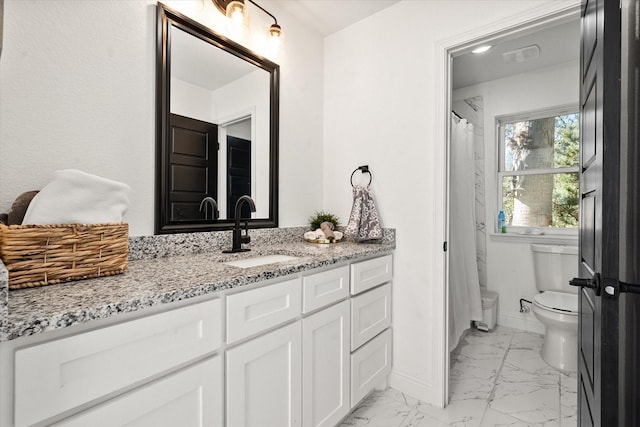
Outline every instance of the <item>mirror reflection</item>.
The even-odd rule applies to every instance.
[[[161,11],[159,25],[166,25],[162,34],[162,54],[166,59],[159,62],[159,76],[164,94],[161,98],[162,136],[158,141],[159,171],[156,228],[157,233],[226,229],[233,225],[235,203],[242,195],[248,195],[255,201],[256,211],[253,216],[245,204],[241,217],[243,221],[250,218],[249,227],[272,227],[277,225],[277,65],[216,34],[160,4]]]
[[[199,209],[202,200],[208,196],[216,200],[220,219],[232,219],[234,214],[233,209],[238,198],[243,195],[250,195],[256,203],[256,217],[268,215],[269,125],[269,72],[259,68],[177,28],[172,26],[170,62],[171,66],[170,95],[171,131],[172,145],[175,151],[170,164],[176,184],[181,184],[172,191],[171,210],[172,220],[211,219],[210,209]],[[251,218],[248,208],[242,218]]]

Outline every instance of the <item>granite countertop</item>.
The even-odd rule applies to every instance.
[[[217,292],[342,262],[391,253],[395,247],[395,240],[379,244],[362,244],[347,242],[324,245],[311,244],[303,241],[254,246],[251,252],[228,254],[213,252],[156,258],[130,260],[128,269],[124,274],[20,290],[13,290],[4,296],[5,310],[0,310],[0,341],[6,341],[109,317]],[[252,257],[270,254],[281,254],[298,257],[294,260],[248,268],[240,268],[224,264],[225,261]]]

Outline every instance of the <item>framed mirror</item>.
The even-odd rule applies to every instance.
[[[157,126],[155,224],[155,234],[233,229],[235,203],[242,195],[249,195],[255,202],[256,212],[251,214],[246,203],[241,214],[242,222],[247,221],[249,228],[278,227],[278,169],[279,69],[278,65],[162,4],[158,4],[157,25]]]

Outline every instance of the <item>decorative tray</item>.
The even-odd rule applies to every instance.
[[[333,239],[335,240],[323,239],[306,239],[305,237],[305,241],[310,243],[325,244],[333,244],[338,243],[342,240]]]

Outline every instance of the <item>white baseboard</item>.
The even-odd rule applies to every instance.
[[[443,404],[440,402],[441,394],[440,392],[436,393],[432,385],[419,381],[405,374],[392,370],[389,376],[389,383],[390,387],[401,392],[421,401],[440,408]]]
[[[536,319],[532,313],[525,314],[523,313],[518,313],[516,314],[499,314],[497,321],[498,325],[544,335],[545,332],[545,328],[543,324]]]

